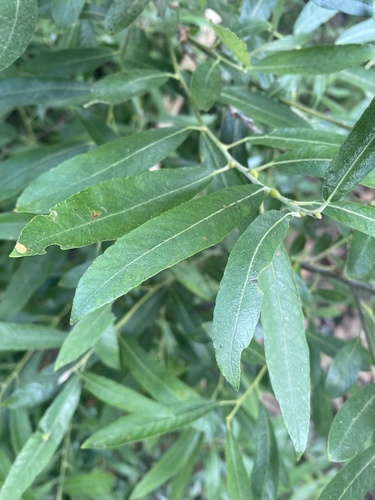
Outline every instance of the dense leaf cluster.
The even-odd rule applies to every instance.
[[[0,438],[0,500],[159,498],[252,499],[361,499],[375,487],[375,386],[373,378],[375,358],[375,210],[372,190],[375,186],[375,27],[371,0],[200,0],[175,2],[168,0],[0,0],[0,249],[1,280],[0,315]]]

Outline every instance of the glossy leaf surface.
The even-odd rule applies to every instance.
[[[221,241],[229,232],[237,227],[256,211],[264,196],[263,188],[247,185],[227,189],[188,202],[165,213],[147,222],[130,233],[121,238],[101,256],[97,259],[81,279],[75,296],[72,314],[73,323],[87,313],[117,298],[159,272]],[[112,258],[116,254],[116,261]],[[124,258],[118,259],[121,254]],[[126,249],[125,255],[122,249]]]
[[[375,208],[370,206],[363,205],[348,201],[339,201],[334,203],[331,203],[325,208],[323,213],[333,219],[370,236],[375,237]]]
[[[261,310],[262,298],[262,293],[258,285],[258,279],[261,273],[271,264],[274,254],[285,237],[289,227],[290,215],[274,211],[269,211],[259,216],[241,236],[232,250],[220,287],[215,306],[213,328],[213,337],[216,359],[221,372],[237,391],[240,383],[240,365],[241,353],[249,344],[255,332]]]

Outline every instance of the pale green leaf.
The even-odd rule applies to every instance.
[[[261,272],[271,264],[274,254],[285,237],[289,226],[290,214],[274,211],[269,211],[259,216],[247,229],[241,236],[232,250],[220,287],[214,312],[213,333],[213,339],[217,363],[224,377],[237,391],[240,383],[240,365],[241,353],[249,344],[255,332],[261,309],[262,295],[257,282]]]
[[[370,384],[352,395],[339,410],[334,419],[329,433],[328,442],[328,455],[331,461],[345,461],[351,459],[360,449],[365,441],[375,431],[375,384]]]
[[[260,404],[258,420],[256,431],[256,445],[254,465],[251,474],[251,484],[254,497],[258,500],[265,500],[272,499],[277,497],[277,489],[279,478],[279,459],[276,439],[272,425],[268,417],[266,409]]]
[[[81,374],[85,384],[84,387],[89,391],[97,398],[110,405],[128,412],[136,412],[140,414],[163,414],[168,413],[168,409],[163,405],[154,401],[138,392],[124,385],[94,373],[89,372]]]
[[[253,68],[261,72],[271,73],[275,75],[295,74],[308,75],[315,75],[334,72],[355,66],[359,66],[363,63],[371,59],[375,54],[375,49],[372,45],[349,44],[344,46],[336,45],[320,45],[289,51],[280,51],[253,62]]]
[[[205,111],[209,111],[210,109],[220,97],[221,89],[221,75],[220,68],[216,61],[212,62],[206,61],[198,66],[193,75],[190,83],[192,96],[199,109]]]
[[[104,103],[113,105],[122,103],[134,97],[145,93],[164,84],[168,80],[169,75],[160,71],[145,69],[138,69],[123,73],[118,73],[105,77],[94,84],[85,107],[98,103]]]
[[[30,324],[21,324],[0,322],[0,351],[7,351],[38,350],[53,349],[61,346],[67,335],[53,328]]]
[[[172,268],[171,271],[172,273],[178,281],[194,294],[206,301],[210,303],[213,299],[213,290],[210,286],[210,282],[204,278],[207,278],[192,264],[186,261],[182,261]]]
[[[337,14],[337,10],[328,10],[321,7],[315,4],[310,0],[302,9],[299,14],[295,22],[293,32],[294,34],[303,33],[310,33],[323,24],[329,20]]]
[[[341,32],[337,39],[335,43],[344,45],[350,43],[362,43],[371,42],[375,41],[374,19],[368,19],[348,28]]]
[[[370,206],[362,205],[354,202],[346,201],[338,201],[334,203],[330,203],[324,210],[323,213],[333,219],[370,236],[375,237],[375,208]]]
[[[64,493],[73,498],[88,498],[95,500],[99,498],[112,498],[105,495],[111,495],[111,493],[116,481],[116,475],[108,471],[96,468],[90,472],[85,474],[78,474],[65,477],[62,489]]]
[[[190,129],[178,127],[170,127],[145,131],[124,138],[120,138],[110,143],[99,146],[96,150],[76,157],[64,162],[56,168],[44,173],[25,190],[19,199],[17,205],[17,210],[38,213],[47,212],[52,206],[87,187],[105,180],[116,178],[123,178],[143,172],[159,162],[180,146],[190,133]]]
[[[9,419],[10,435],[13,449],[16,455],[17,455],[31,436],[33,431],[28,409],[24,407],[22,408],[18,408],[14,410],[9,410]]]
[[[113,1],[106,15],[104,22],[105,28],[109,33],[113,34],[126,28],[139,17],[150,1],[151,0],[113,0]]]
[[[375,260],[375,238],[355,230],[350,241],[347,254],[345,272],[346,276],[350,279],[361,279],[373,269]]]
[[[223,190],[185,203],[147,222],[121,238],[93,263],[80,280],[74,300],[71,320],[74,322],[87,313],[123,295],[147,279],[189,257],[219,242],[234,229],[256,212],[264,196],[264,189],[254,185],[244,185]]]
[[[173,431],[200,418],[215,408],[216,408],[218,403],[213,401],[197,400],[177,403],[168,406],[170,413],[164,416],[156,415],[132,414],[121,418],[96,432],[92,435],[83,443],[82,447],[99,449],[116,447],[127,443],[144,439],[153,436]]]
[[[368,448],[354,458],[342,469],[336,474],[323,491],[318,500],[357,500],[364,498],[365,494],[375,486],[375,445]]]
[[[260,287],[264,295],[261,314],[261,318],[267,364],[273,390],[280,405],[281,413],[298,457],[304,452],[308,438],[310,414],[310,379],[309,352],[305,335],[303,318],[300,301],[293,275],[293,271],[285,249],[282,245],[274,258],[273,262],[262,274],[259,281]]]
[[[232,434],[231,430],[228,428],[226,436],[225,455],[227,470],[227,480],[229,492],[232,499],[241,500],[252,500],[253,497],[249,477],[244,466],[241,452],[237,441]]]
[[[348,390],[352,388],[356,381],[362,365],[362,350],[359,338],[346,342],[336,355],[328,371],[325,384],[325,388],[328,394],[332,398],[342,396],[347,393]]]
[[[168,405],[183,400],[190,400],[199,398],[198,394],[188,385],[179,380],[172,372],[158,363],[153,356],[147,353],[135,342],[130,339],[125,340],[120,337],[119,342],[120,348],[121,364],[124,368],[128,368],[136,380],[145,390],[151,394],[154,399],[165,405]]]
[[[53,456],[64,436],[69,426],[79,401],[80,393],[80,385],[77,378],[74,378],[68,382],[60,393],[46,411],[39,423],[39,427],[29,439],[18,455],[13,463],[11,468],[0,491],[0,500],[14,500],[20,497],[27,488],[32,484],[35,479],[51,462]]]
[[[270,126],[274,128],[279,127],[301,127],[306,128],[309,126],[308,122],[296,114],[285,105],[272,98],[258,92],[254,92],[238,87],[232,87],[223,89],[221,94],[220,101],[227,105],[234,107],[244,113],[248,118],[260,123]],[[256,140],[256,136],[253,138]]]
[[[269,164],[285,175],[302,175],[316,177],[324,177],[324,176],[331,161],[337,152],[338,147],[328,146],[308,146],[291,151],[280,155]]]
[[[55,363],[55,368],[56,370],[69,363],[73,362],[86,352],[89,349],[94,346],[106,329],[110,327],[114,321],[115,317],[111,312],[111,307],[107,305],[99,309],[82,318],[68,334],[60,350]]]
[[[6,213],[0,213],[0,240],[17,240],[21,231],[25,226],[32,218],[32,214],[19,214],[12,212]]]
[[[88,83],[72,81],[29,78],[13,78],[0,80],[0,117],[13,109],[22,106],[36,106],[42,111],[50,107],[60,107],[72,99],[88,95],[91,90],[92,86]]]
[[[185,467],[192,456],[194,456],[201,443],[201,434],[193,429],[188,429],[183,432],[178,440],[167,450],[156,464],[144,475],[131,494],[128,500],[134,500],[142,498],[163,484]]]
[[[28,0],[26,3],[25,0],[0,0],[1,23],[0,24],[0,71],[9,66],[23,54],[33,37],[37,25],[38,13],[38,4],[37,0]]]
[[[344,136],[323,130],[315,130],[310,128],[304,128],[302,127],[274,129],[269,135],[254,135],[248,138],[248,140],[251,144],[267,146],[279,149],[288,149],[292,150],[311,147],[330,147],[335,148],[341,145],[345,138]],[[305,127],[308,125],[305,122]]]
[[[154,172],[147,172],[139,176],[105,181],[88,187],[52,208],[49,215],[43,215],[35,217],[22,232],[11,257],[27,256],[45,253],[45,247],[52,245],[59,245],[62,249],[77,248],[97,242],[117,239],[148,220],[194,197],[197,193],[205,188],[214,176],[207,169],[192,167],[176,169],[164,169]]]
[[[58,25],[63,26],[69,26],[77,21],[85,4],[85,0],[52,0],[51,11],[52,16],[54,20]]]
[[[357,185],[374,168],[375,140],[375,99],[373,99],[360,118],[356,123],[329,167],[327,171],[323,186],[323,197],[327,200],[336,201],[343,197]],[[344,52],[348,46],[342,46]]]
[[[249,67],[250,63],[250,57],[245,43],[232,31],[228,28],[221,26],[219,26],[210,21],[210,23],[216,34],[220,40],[239,60],[245,67]]]

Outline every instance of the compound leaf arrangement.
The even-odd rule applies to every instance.
[[[359,499],[375,489],[375,378],[375,198],[375,26],[372,0],[263,0],[214,1],[126,0],[0,0],[0,259],[1,271],[0,320],[0,500],[102,498],[236,499]]]

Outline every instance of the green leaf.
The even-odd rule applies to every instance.
[[[373,268],[375,260],[375,238],[358,231],[354,231],[352,238],[349,244],[346,262],[345,273],[349,279],[360,279],[367,275]]]
[[[328,10],[318,6],[311,1],[309,1],[302,9],[298,17],[295,22],[293,32],[294,34],[303,33],[310,33],[336,15],[338,11],[332,10]]]
[[[293,112],[285,105],[272,98],[257,92],[252,92],[239,87],[230,87],[223,90],[221,94],[220,101],[227,105],[235,107],[242,112],[249,118],[263,124],[268,125],[274,128],[279,127],[308,127],[308,122]]]
[[[324,210],[323,213],[333,219],[370,236],[375,237],[375,207],[367,206],[352,202],[346,201],[339,201],[334,203],[330,203]]]
[[[0,72],[11,64],[23,54],[33,37],[37,25],[38,13],[38,4],[37,0],[29,0],[26,2],[23,0],[0,0],[1,21],[0,28]]]
[[[0,174],[2,181],[0,187],[0,202],[10,199],[17,195],[30,183],[40,175],[46,171],[58,165],[64,161],[88,150],[88,146],[84,144],[69,144],[59,143],[61,144],[50,146],[41,146],[35,149],[30,149],[25,152],[13,155],[0,163]]]
[[[103,498],[110,498],[105,495],[110,495],[115,484],[116,480],[116,475],[105,470],[94,468],[91,472],[84,474],[77,474],[73,476],[69,476],[65,477],[62,489],[64,493],[74,498],[85,498],[89,497],[90,499]]]
[[[206,280],[204,275],[192,264],[186,261],[182,261],[171,269],[172,273],[178,281],[194,294],[206,301],[210,303],[213,299],[213,291],[208,280]]]
[[[336,355],[328,371],[326,379],[325,388],[328,394],[332,398],[342,396],[347,393],[348,390],[352,388],[356,381],[362,365],[362,350],[359,338],[346,342],[345,344]]]
[[[112,380],[93,373],[88,372],[81,375],[85,383],[85,388],[102,401],[110,405],[128,412],[136,412],[140,414],[164,414],[168,413],[168,409],[163,405],[152,400],[141,394],[133,389],[127,387]]]
[[[374,167],[373,159],[375,152],[375,97],[356,123],[329,167],[327,171],[323,186],[323,196],[325,200],[336,201],[343,197],[357,185]],[[349,46],[343,46],[344,52]]]
[[[80,386],[77,378],[72,378],[65,386],[60,393],[46,411],[39,423],[39,427],[29,439],[16,458],[7,476],[0,492],[0,500],[13,500],[20,497],[27,488],[32,484],[35,479],[51,462],[53,456],[64,436],[70,424],[71,419],[79,402],[80,392]]]
[[[232,499],[241,500],[252,500],[253,497],[250,483],[250,479],[243,464],[242,456],[239,445],[229,428],[226,435],[225,456],[227,471],[227,480],[229,492]]]
[[[221,75],[220,68],[217,61],[212,62],[206,61],[198,66],[191,79],[190,85],[193,98],[199,109],[205,111],[209,111],[214,104],[219,100],[221,91]]]
[[[69,26],[77,21],[85,4],[85,0],[53,0],[51,7],[51,13],[54,20],[58,25],[63,26]]]
[[[180,402],[169,406],[170,413],[164,416],[156,415],[132,414],[121,418],[96,432],[92,435],[83,443],[82,448],[93,448],[97,449],[110,448],[120,446],[130,442],[137,441],[153,436],[173,431],[200,418],[212,410],[219,404],[213,401],[196,400],[194,401]]]
[[[113,1],[106,15],[104,22],[105,29],[111,34],[118,32],[126,28],[139,17],[150,1],[151,0],[113,0]]]
[[[305,336],[300,300],[294,279],[292,269],[285,248],[282,246],[275,256],[272,264],[262,274],[259,281],[260,287],[264,295],[261,316],[267,365],[273,390],[280,405],[281,413],[298,457],[305,451],[309,429],[310,411],[310,397],[309,352]]]
[[[313,0],[316,4],[322,7],[329,9],[337,9],[341,11],[349,14],[363,16],[367,15],[371,15],[371,0]]]
[[[64,106],[67,101],[87,95],[91,91],[92,86],[83,82],[29,78],[23,78],[19,77],[0,80],[0,117],[17,107],[30,105],[37,106],[39,110],[44,112],[48,107],[59,107]]]
[[[191,457],[195,455],[201,444],[201,434],[193,429],[188,429],[182,433],[180,437],[163,455],[160,459],[142,478],[133,491],[128,500],[134,500],[143,498],[151,492],[163,484],[185,467]]]
[[[169,77],[169,73],[165,73],[156,70],[142,69],[137,69],[130,72],[118,73],[105,77],[94,84],[92,91],[88,97],[88,101],[85,105],[85,107],[98,103],[104,103],[113,105],[122,103],[132,98],[143,94],[166,83]]]
[[[199,451],[199,447],[197,447],[194,453],[191,454],[184,467],[180,469],[171,480],[171,486],[169,492],[169,500],[182,500],[186,491],[187,486],[194,472],[194,467],[197,460],[197,456]]]
[[[250,57],[247,48],[246,44],[233,32],[228,28],[216,25],[211,20],[210,23],[216,34],[220,40],[239,60],[246,68],[250,66]]]
[[[0,320],[9,320],[19,311],[20,311],[32,296],[36,290],[40,287],[55,267],[57,263],[57,258],[59,252],[54,249],[48,253],[46,257],[36,257],[33,259],[26,259],[22,260],[17,270],[13,275],[12,279],[5,290],[0,303]]]
[[[344,404],[339,410],[334,419],[329,433],[328,442],[328,453],[329,459],[335,462],[348,460],[354,457],[358,452],[366,440],[375,431],[375,384],[369,384],[368,386],[355,392]]]
[[[111,326],[115,318],[111,311],[110,306],[106,305],[84,317],[69,333],[60,349],[58,356],[55,363],[55,369],[57,370],[63,366],[76,360],[88,350],[95,345],[105,330]]]
[[[97,145],[101,145],[114,140],[118,138],[118,137],[111,127],[107,124],[105,120],[93,112],[82,109],[77,109],[76,113],[89,136]]]
[[[277,497],[277,489],[279,477],[279,460],[276,440],[273,428],[264,406],[260,404],[258,420],[256,431],[256,445],[254,465],[251,474],[251,484],[254,498],[261,500],[272,499]]]
[[[159,162],[180,146],[190,133],[190,129],[177,127],[149,130],[125,137],[100,146],[94,151],[75,157],[63,163],[53,170],[46,172],[28,186],[19,199],[17,205],[17,211],[40,213],[47,212],[52,206],[87,187],[105,180],[116,178],[123,178],[143,172]]]
[[[375,484],[375,445],[368,448],[358,455],[336,474],[336,476],[331,480],[323,491],[318,500],[351,500],[364,498],[365,494],[373,488]]]
[[[99,47],[91,48],[73,48],[56,50],[52,50],[47,52],[38,52],[32,61],[28,62],[23,66],[23,70],[34,76],[44,76],[50,78],[65,78],[93,71],[112,59],[116,53],[111,49]],[[63,0],[65,4],[67,0]],[[68,13],[68,8],[65,9]]]
[[[313,147],[330,147],[334,148],[341,145],[345,138],[344,136],[321,130],[316,130],[309,128],[305,128],[301,127],[296,128],[287,128],[275,129],[268,135],[255,135],[248,138],[248,140],[251,144],[267,146],[279,149],[290,149],[292,150]],[[305,121],[305,127],[308,125]]]
[[[280,51],[253,62],[253,68],[261,72],[270,73],[277,75],[293,74],[310,75],[315,75],[336,72],[351,67],[358,66],[374,57],[375,53],[375,49],[372,45],[350,44],[345,45],[321,45],[288,51]]]
[[[41,350],[57,348],[61,346],[67,335],[53,328],[29,324],[20,324],[0,322],[0,351],[8,351],[37,350]]]
[[[305,175],[315,177],[324,177],[330,162],[337,152],[338,147],[328,146],[309,146],[302,148],[296,149],[287,153],[280,155],[273,160],[271,164],[273,166],[284,175]]]
[[[232,250],[220,287],[214,312],[213,331],[213,339],[217,363],[223,375],[230,384],[238,391],[240,383],[240,367],[241,353],[250,343],[258,323],[262,301],[262,293],[258,286],[258,279],[260,275],[271,263],[275,253],[288,232],[290,214],[274,211],[269,211],[259,216],[255,220],[240,237]]]
[[[8,213],[0,213],[0,240],[17,240],[20,233],[27,223],[31,221],[32,215],[30,214],[19,214],[12,212]]]
[[[148,172],[138,176],[106,181],[90,186],[53,207],[48,216],[41,215],[34,218],[21,233],[16,247],[12,253],[11,257],[27,256],[45,253],[45,247],[52,245],[58,245],[64,250],[71,248],[77,248],[97,242],[117,239],[134,229],[151,218],[192,198],[200,191],[204,189],[213,178],[213,174],[206,169],[194,167],[188,167],[177,169],[164,169],[154,172]]]
[[[198,394],[189,386],[181,381],[168,369],[160,365],[153,356],[147,353],[135,342],[130,339],[125,340],[120,337],[119,339],[121,362],[122,367],[129,369],[136,381],[158,401],[166,406],[179,401],[188,399],[190,400],[199,398]]]
[[[80,280],[74,300],[71,321],[75,322],[84,315],[128,292],[147,279],[185,259],[221,241],[229,232],[237,227],[256,211],[264,197],[264,190],[258,186],[246,185],[226,189],[185,203],[149,221],[121,238],[93,263]]]

